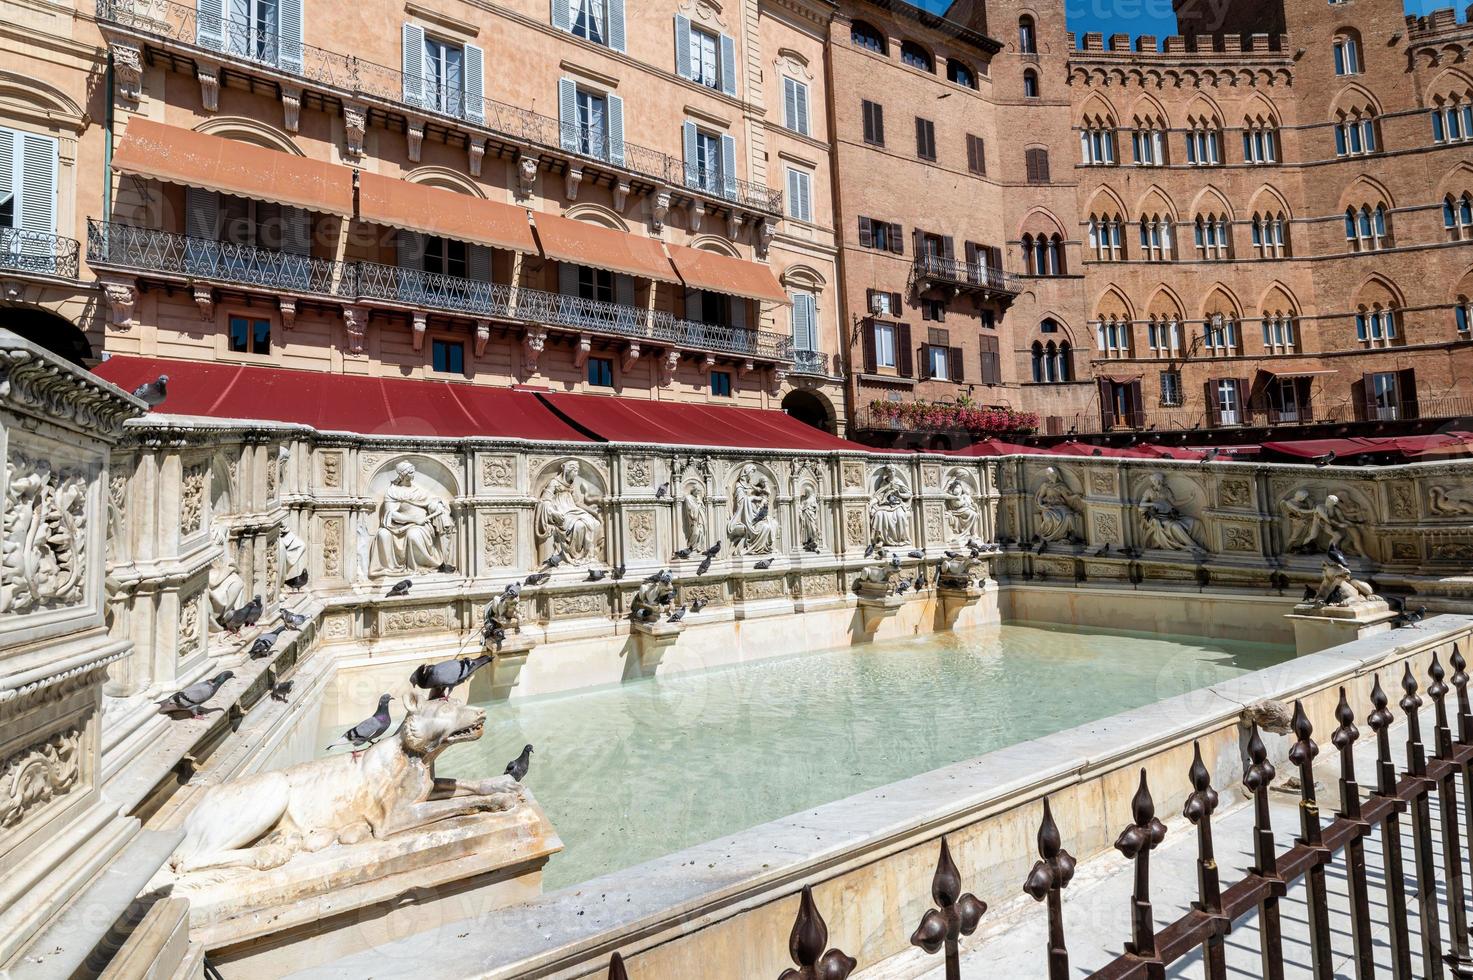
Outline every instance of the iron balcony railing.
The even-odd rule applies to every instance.
[[[922,255],[914,260],[912,274],[913,280],[926,279],[1013,294],[1021,292],[1022,285],[1017,277],[983,264],[927,255]]]
[[[79,273],[80,244],[77,240],[53,234],[11,227],[0,227],[0,269],[19,272],[75,279]]]
[[[789,361],[793,358],[791,338],[777,333],[688,320],[644,308],[368,262],[344,263],[310,258],[248,246],[217,242],[93,219],[88,224],[88,261],[92,264],[272,290],[328,296],[347,301],[365,301],[447,311],[475,317],[510,319],[757,359]]]
[[[793,354],[793,372],[797,374],[830,377],[830,356],[826,353],[810,350],[794,349]]]
[[[218,52],[267,67],[349,95],[388,102],[484,128],[513,142],[565,152],[637,174],[657,183],[680,186],[774,215],[782,214],[782,191],[735,179],[695,182],[689,181],[684,161],[662,152],[621,140],[612,140],[600,129],[561,123],[558,119],[489,99],[432,78],[408,75],[397,69],[295,41],[281,41],[273,34],[263,34],[248,22],[198,15],[195,7],[166,0],[97,0],[97,18],[127,30]]]

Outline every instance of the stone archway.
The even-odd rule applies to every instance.
[[[781,407],[787,414],[809,426],[833,434],[835,430],[836,417],[831,404],[822,396],[812,391],[801,389],[793,389],[782,400]]]
[[[94,357],[91,344],[82,330],[62,316],[42,308],[27,306],[0,306],[0,327],[11,331],[80,367],[87,368]]]

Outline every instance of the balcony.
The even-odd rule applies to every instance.
[[[807,350],[794,350],[792,355],[794,361],[792,370],[794,374],[822,377],[833,377],[830,371],[830,356],[822,352]]]
[[[274,37],[262,38],[246,25],[214,18],[214,24],[201,21],[194,7],[166,0],[97,0],[97,19],[129,34],[185,47],[184,55],[192,61],[199,55],[247,63],[264,72],[281,74],[289,84],[306,82],[336,96],[339,102],[378,102],[398,111],[451,120],[472,131],[480,130],[518,150],[524,147],[589,161],[641,178],[647,185],[680,188],[738,207],[754,210],[775,218],[782,216],[782,191],[735,179],[705,182],[688,180],[684,161],[665,153],[621,140],[611,141],[605,134],[561,123],[558,119],[460,90],[433,86],[428,79],[406,76],[401,70],[302,43],[278,43]]]
[[[682,319],[665,312],[531,289],[367,262],[340,263],[233,244],[189,238],[174,233],[88,220],[88,264],[101,269],[298,294],[381,307],[441,311],[468,317],[514,321],[747,359],[784,362],[793,360],[792,338],[780,334]]]
[[[918,291],[938,288],[951,291],[955,295],[966,293],[975,294],[984,299],[1000,299],[1009,301],[1023,289],[1018,277],[986,265],[929,255],[920,255],[913,263],[910,278],[911,286]]]
[[[57,235],[10,227],[0,227],[0,271],[73,279],[78,277],[80,245],[77,240]]]

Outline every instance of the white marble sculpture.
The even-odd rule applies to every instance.
[[[941,588],[952,589],[966,589],[972,587],[979,568],[984,569],[983,576],[985,578],[985,565],[980,559],[964,554],[954,558],[946,558],[941,561],[937,575],[937,583]]]
[[[1353,578],[1350,569],[1343,564],[1327,558],[1322,563],[1322,578],[1311,603],[1317,606],[1347,607],[1360,602],[1380,599],[1368,583]]]
[[[1300,489],[1279,504],[1287,526],[1286,551],[1298,552],[1337,548],[1347,553],[1366,554],[1359,525],[1361,520],[1354,509],[1334,493],[1328,493],[1320,503],[1314,504],[1309,490]]]
[[[1203,551],[1200,541],[1200,522],[1195,518],[1182,512],[1180,503],[1167,483],[1165,474],[1157,473],[1151,476],[1137,504],[1143,527],[1145,543],[1151,548],[1180,551]]]
[[[215,543],[221,552],[209,570],[207,589],[211,614],[209,627],[211,632],[220,632],[224,629],[219,620],[226,613],[243,605],[241,601],[245,591],[245,583],[234,560],[226,528],[221,525],[215,533]]]
[[[800,492],[798,506],[798,527],[800,543],[805,546],[811,545],[821,546],[823,538],[817,489],[811,484],[805,484]]]
[[[976,504],[972,490],[965,479],[959,474],[953,474],[946,488],[945,517],[948,534],[952,541],[965,541],[980,534],[980,512]]]
[[[16,452],[6,467],[3,532],[0,536],[0,613],[21,613],[29,610],[74,604],[82,600],[86,558],[86,515],[87,479],[79,473],[58,470],[46,459],[30,460]]]
[[[681,513],[685,542],[685,546],[694,551],[703,551],[709,546],[705,494],[704,488],[698,483],[691,483],[686,487],[681,500]]]
[[[872,541],[885,546],[897,546],[908,545],[912,539],[911,491],[903,477],[895,466],[887,464],[880,467],[875,479],[875,486],[869,500],[869,512]]]
[[[1458,486],[1444,487],[1435,485],[1429,488],[1429,513],[1438,516],[1464,516],[1473,515],[1473,486]]]
[[[306,562],[306,544],[296,533],[289,529],[284,529],[281,533],[279,540],[283,570],[282,575],[285,580],[295,579],[305,568]]]
[[[1037,520],[1037,535],[1045,541],[1062,541],[1076,536],[1076,523],[1080,509],[1079,496],[1073,493],[1058,470],[1051,466],[1046,468],[1043,481],[1035,493],[1035,503],[1038,511]]]
[[[415,483],[417,472],[412,462],[402,461],[395,468],[395,478],[385,491],[379,509],[379,527],[373,541],[369,563],[370,574],[432,572],[445,564],[452,527],[450,510],[447,503]]]
[[[636,622],[653,623],[670,611],[674,598],[671,572],[664,570],[641,584],[631,601],[631,615]]]
[[[180,876],[227,869],[271,869],[287,864],[298,852],[314,852],[335,844],[346,846],[420,829],[436,822],[478,812],[511,810],[522,798],[516,783],[509,775],[469,783],[435,776],[434,760],[448,746],[481,738],[486,712],[452,699],[425,699],[410,693],[404,701],[408,713],[398,730],[357,755],[345,753],[228,781],[209,789],[184,823],[185,837],[170,860],[171,871]]]
[[[540,561],[560,552],[565,561],[572,565],[586,565],[602,559],[603,525],[599,514],[600,494],[581,474],[580,462],[567,459],[542,489],[533,517],[533,529]]]
[[[482,623],[494,623],[504,630],[520,633],[521,618],[520,613],[520,591],[509,588],[492,599],[482,608]]]
[[[748,463],[741,467],[732,491],[732,511],[726,527],[727,536],[737,555],[767,555],[772,553],[777,545],[778,525],[773,509],[773,494],[770,486],[758,473],[755,465]]]

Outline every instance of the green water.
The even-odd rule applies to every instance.
[[[862,791],[1275,664],[1292,657],[1292,649],[1273,645],[1012,623],[966,633],[940,634],[635,681],[610,688],[520,701],[487,703],[488,725],[482,740],[449,748],[437,765],[442,774],[468,777],[500,772],[528,741],[535,746],[528,782],[566,846],[546,867],[544,888],[556,889]]]

